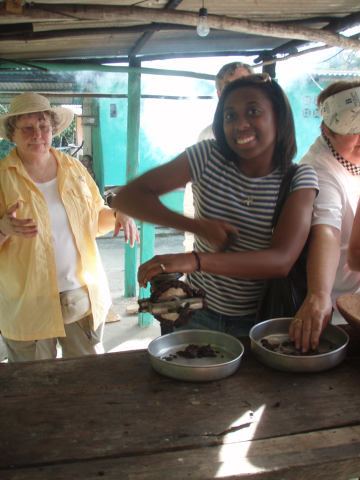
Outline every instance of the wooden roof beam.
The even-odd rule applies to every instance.
[[[336,18],[328,19],[328,25],[321,30],[328,30],[334,32],[339,32],[355,26],[360,25],[360,12],[358,13],[354,13],[340,19]],[[296,53],[296,48],[307,45],[310,42],[306,42],[297,40],[293,40],[277,48],[272,50],[271,53],[274,57],[277,54],[291,54]]]
[[[355,50],[360,49],[360,43],[358,40],[350,39],[339,34],[335,34],[324,30],[318,30],[305,27],[284,25],[280,25],[276,23],[253,21],[230,17],[213,15],[208,15],[208,23],[211,28],[228,31],[238,32],[256,35],[303,40],[309,42],[325,43],[326,45]],[[169,23],[176,25],[185,25],[196,27],[198,22],[198,13],[194,13],[167,9],[154,9],[137,7],[113,6],[101,6],[61,5],[61,8],[57,6],[47,6],[46,11],[51,12],[55,15],[62,15],[74,19],[100,20],[112,18],[113,21],[117,17],[123,19],[148,23],[157,22]],[[25,17],[30,10],[24,8]],[[37,7],[37,11],[43,9],[43,7]],[[23,18],[24,15],[22,15],[15,18]],[[4,23],[4,14],[0,18],[3,18]],[[5,17],[9,15],[5,12]]]

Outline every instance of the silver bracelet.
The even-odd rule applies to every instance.
[[[0,236],[5,237],[9,236],[5,234],[3,234],[3,233],[0,229]]]

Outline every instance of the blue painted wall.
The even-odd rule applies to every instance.
[[[300,77],[291,84],[291,88],[284,88],[290,102],[294,115],[296,135],[297,147],[298,151],[294,161],[298,162],[302,156],[306,153],[313,142],[320,133],[321,118],[317,108],[317,97],[321,90],[313,81],[304,81],[304,78]],[[320,88],[325,88],[330,83],[319,82]]]

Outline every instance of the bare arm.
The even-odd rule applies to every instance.
[[[286,201],[268,249],[243,252],[211,253],[199,252],[199,257],[202,271],[207,273],[240,278],[255,279],[273,278],[286,276],[302,251],[309,233],[310,228],[312,207],[315,199],[316,191],[312,189],[301,189],[293,192]],[[169,273],[175,272],[192,273],[196,268],[196,260],[195,255],[183,254],[157,256],[139,267],[138,279],[141,286],[145,286],[152,277],[162,272],[161,264],[165,265],[165,271]]]
[[[351,270],[360,272],[360,201],[357,207],[356,215],[355,216],[351,234],[348,247],[348,264]]]
[[[307,271],[308,293],[304,302],[295,317],[301,320],[295,324],[291,323],[290,332],[291,338],[296,341],[296,348],[302,348],[302,352],[307,352],[311,345],[313,349],[317,348],[320,336],[322,332],[331,319],[332,311],[332,307],[331,294],[340,257],[340,246],[341,234],[339,230],[328,225],[316,225],[312,227],[307,260]]]
[[[121,190],[112,201],[112,207],[117,209],[137,219],[169,228],[195,233],[215,249],[222,249],[228,243],[228,235],[232,234],[237,235],[236,228],[223,222],[191,219],[172,211],[163,205],[158,197],[185,185],[191,180],[191,175],[186,151],[172,161],[162,166],[156,168],[147,172],[124,187]]]
[[[125,241],[127,244],[130,238],[130,246],[133,247],[135,243],[135,241],[140,242],[139,235],[136,225],[133,219],[124,214],[119,211],[116,211],[116,219],[114,213],[115,211],[108,207],[106,207],[99,212],[98,223],[98,231],[103,234],[105,234],[113,230],[115,231],[113,236],[117,236],[121,228],[123,228],[124,232]]]

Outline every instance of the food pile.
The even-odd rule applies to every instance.
[[[200,346],[194,344],[190,344],[184,349],[186,350],[181,350],[177,352],[178,355],[183,357],[190,358],[217,357],[216,353],[219,353],[219,351],[215,351],[211,348],[210,344],[206,345]]]
[[[194,344],[189,344],[184,350],[176,351],[177,355],[175,355],[171,354],[161,358],[164,360],[171,361],[179,356],[191,359],[209,357],[217,357],[216,353],[217,354],[221,352],[215,351],[211,348],[210,344],[206,345],[199,346]]]
[[[327,351],[319,351],[319,349],[314,350],[310,348],[308,352],[304,353],[302,351],[295,348],[295,341],[291,341],[290,339],[280,343],[270,343],[268,339],[264,338],[260,340],[261,345],[268,350],[286,355],[297,356],[311,356],[320,355],[329,352]],[[330,344],[329,350],[335,348]]]

